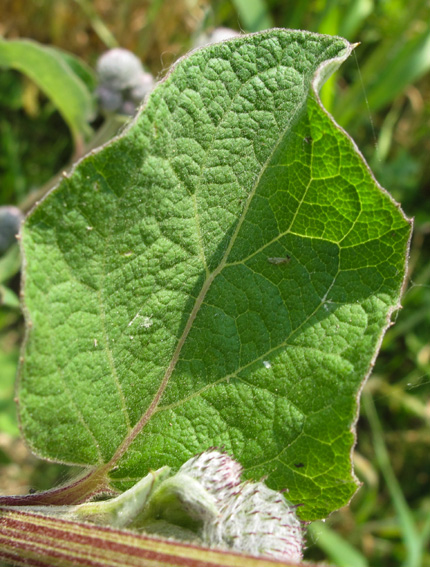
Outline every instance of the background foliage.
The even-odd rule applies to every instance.
[[[406,292],[396,326],[388,331],[372,376],[365,388],[355,458],[356,474],[364,484],[349,507],[333,515],[326,524],[313,525],[308,540],[307,558],[325,559],[336,565],[362,566],[430,565],[430,552],[417,557],[416,549],[428,547],[430,527],[430,296],[430,165],[428,158],[430,147],[430,2],[423,0],[197,0],[3,0],[0,36],[7,38],[28,38],[69,51],[94,68],[98,56],[109,47],[122,46],[136,53],[155,76],[161,76],[171,63],[193,46],[199,35],[221,25],[250,32],[274,26],[296,28],[341,35],[361,45],[324,88],[322,95],[325,106],[353,137],[380,181],[401,204],[408,216],[416,217]],[[36,192],[83,151],[83,144],[93,144],[82,131],[82,140],[77,141],[52,102],[30,79],[14,70],[0,71],[0,205],[14,204],[26,211]],[[34,460],[20,443],[13,400],[13,384],[23,331],[21,315],[13,295],[20,291],[16,247],[0,259],[0,391],[0,491],[14,493],[49,487],[64,477],[64,469]],[[100,112],[91,124],[94,132],[104,125]]]

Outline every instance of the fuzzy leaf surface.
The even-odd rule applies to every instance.
[[[21,427],[29,444],[40,456],[64,462],[104,468],[113,486],[125,490],[152,470],[168,465],[175,468],[194,455],[212,446],[223,447],[243,465],[246,477],[256,479],[267,475],[267,484],[274,489],[288,488],[290,501],[303,504],[301,518],[316,519],[345,504],[356,489],[350,459],[359,390],[368,373],[393,309],[398,307],[411,225],[396,204],[376,183],[350,139],[323,110],[315,92],[326,76],[348,56],[352,47],[341,38],[284,30],[272,30],[206,47],[179,61],[123,135],[101,150],[88,156],[28,217],[21,236],[26,261],[24,290],[28,329],[19,387]]]

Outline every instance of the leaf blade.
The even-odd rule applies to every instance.
[[[275,488],[289,487],[291,501],[304,503],[303,517],[320,517],[346,502],[356,488],[349,461],[359,386],[370,367],[391,312],[398,302],[410,226],[388,196],[378,189],[350,140],[334,126],[310,91],[350,52],[345,40],[301,32],[274,30],[206,48],[183,60],[151,96],[143,113],[121,138],[81,162],[75,170],[28,218],[22,237],[27,260],[26,302],[35,331],[30,329],[21,376],[21,419],[27,439],[41,454],[64,461],[114,468],[109,477],[122,490],[152,467],[179,466],[192,455],[214,445],[223,445],[241,461],[248,476],[269,474],[268,484]],[[291,259],[286,264],[269,261],[283,256]],[[394,248],[390,243],[389,231],[397,231]],[[384,257],[385,252],[393,257],[394,267]]]

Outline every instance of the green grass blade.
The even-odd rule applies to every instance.
[[[68,125],[76,142],[81,143],[82,136],[87,136],[91,131],[88,122],[92,117],[94,108],[92,95],[82,80],[56,51],[29,40],[15,40],[7,41],[0,38],[0,67],[18,70],[33,80],[57,108]]]
[[[254,32],[270,28],[274,25],[272,17],[264,0],[232,0],[244,29],[249,32]]]
[[[345,37],[350,41],[355,40],[358,32],[367,18],[371,15],[374,9],[374,0],[349,0],[347,7],[342,7],[342,15],[338,32],[341,36]]]
[[[372,431],[376,458],[381,472],[384,478],[391,496],[393,505],[397,513],[402,532],[402,538],[405,546],[407,558],[404,563],[404,567],[422,567],[422,551],[420,537],[412,514],[391,465],[389,457],[383,438],[383,433],[373,400],[370,394],[366,393],[363,396],[363,405]]]
[[[367,105],[371,112],[375,112],[390,103],[408,87],[423,76],[430,68],[430,27],[427,25],[424,31],[409,40],[403,36],[398,39],[389,38],[380,46],[360,69],[362,81],[356,80],[349,90],[340,97],[336,105],[336,118],[342,126],[359,121]],[[364,100],[363,88],[367,101]]]
[[[364,555],[363,555],[343,538],[323,522],[315,522],[309,525],[308,531],[316,545],[322,549],[327,555],[330,561],[335,565],[339,567],[368,567],[368,562]]]
[[[388,60],[381,69],[376,82],[369,86],[367,95],[371,110],[378,110],[393,100],[411,84],[419,79],[430,70],[430,29],[428,26],[425,31],[405,44],[395,55],[390,56]]]

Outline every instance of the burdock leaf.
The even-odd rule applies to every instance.
[[[22,231],[25,272],[24,294],[28,329],[19,383],[20,419],[26,440],[37,454],[56,461],[93,466],[93,477],[124,490],[152,471],[166,465],[176,469],[194,455],[213,446],[222,447],[242,464],[246,478],[266,478],[273,489],[289,489],[288,499],[304,505],[299,510],[303,519],[316,519],[345,504],[357,488],[350,461],[360,388],[369,372],[393,310],[398,309],[411,225],[389,195],[378,186],[355,146],[320,105],[316,91],[328,75],[350,54],[351,46],[341,38],[288,30],[272,30],[206,47],[179,61],[121,137],[82,160],[28,217]]]

